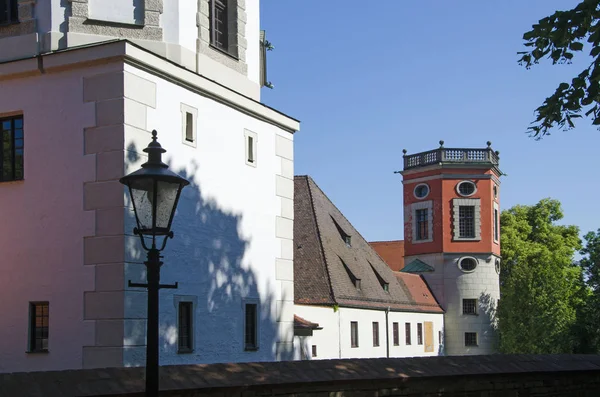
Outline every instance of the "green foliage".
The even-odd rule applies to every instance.
[[[556,126],[564,130],[575,128],[574,119],[582,117],[582,110],[587,117],[592,117],[592,125],[600,125],[600,0],[584,0],[573,9],[566,11],[557,11],[550,16],[542,19],[523,35],[524,45],[530,49],[524,52],[518,52],[521,56],[519,63],[529,69],[533,64],[537,64],[541,59],[546,58],[551,60],[552,64],[571,63],[575,53],[583,51],[586,42],[591,46],[590,55],[594,58],[589,66],[571,80],[570,84],[565,82],[561,83],[553,94],[547,98],[541,106],[536,109],[536,119],[528,129],[529,133],[537,139],[550,134],[550,129]]]
[[[549,199],[544,199],[532,206],[516,206],[501,213],[501,241],[503,264],[500,276],[501,286],[501,297],[497,313],[500,338],[499,350],[505,353],[569,353],[574,351],[577,344],[577,337],[572,331],[576,323],[578,310],[582,305],[583,299],[582,295],[583,285],[581,268],[571,262],[574,254],[581,246],[577,226],[563,226],[555,223],[563,217],[560,201]]]
[[[579,319],[576,330],[581,336],[581,340],[578,346],[577,352],[582,353],[596,353],[600,352],[600,229],[596,232],[589,232],[584,237],[586,243],[581,253],[585,257],[579,262],[584,272],[587,286],[584,292],[584,298],[586,303],[580,310]]]

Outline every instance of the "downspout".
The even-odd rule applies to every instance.
[[[386,309],[385,313],[386,315],[386,350],[387,358],[391,357],[390,356],[389,351],[389,327],[388,316],[390,308],[389,305]]]
[[[342,358],[341,339],[341,314],[339,308],[337,312],[338,314],[338,336],[339,356],[340,360]]]

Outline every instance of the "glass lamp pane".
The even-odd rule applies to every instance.
[[[175,208],[175,202],[177,198],[177,194],[180,188],[180,183],[172,183],[161,181],[157,182],[157,198],[156,227],[161,228],[167,228],[168,226]]]
[[[139,227],[143,230],[149,230],[153,228],[152,220],[153,212],[152,207],[154,195],[154,182],[152,178],[146,178],[144,179],[137,179],[130,182],[131,195],[134,202],[136,214],[139,223]]]

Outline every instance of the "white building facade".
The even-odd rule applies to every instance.
[[[161,275],[162,283],[178,283],[178,289],[160,291],[160,364],[279,360],[293,357],[293,133],[299,129],[299,122],[260,103],[261,55],[258,0],[221,1],[143,0],[130,2],[89,0],[9,1],[10,12],[0,10],[0,17],[10,22],[0,27],[0,132],[4,139],[0,172],[0,249],[3,253],[0,308],[3,318],[0,330],[0,372],[31,371],[145,365],[146,291],[127,284],[145,282],[144,252],[132,230],[135,222],[128,195],[117,179],[139,167],[146,159],[143,150],[151,140],[150,130],[158,130],[158,140],[167,151],[163,158],[173,170],[192,182],[182,193],[173,226],[175,237],[167,243]],[[216,32],[215,17],[227,33]]]

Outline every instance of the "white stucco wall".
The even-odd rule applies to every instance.
[[[325,307],[302,305],[295,305],[295,311],[297,315],[309,321],[317,323],[324,329],[313,331],[313,336],[304,338],[296,337],[296,347],[300,344],[302,338],[310,356],[312,344],[317,346],[317,357],[311,359],[356,358],[374,358],[387,356],[386,343],[386,311],[349,308],[342,307],[335,313],[331,307]],[[439,331],[443,330],[444,322],[442,314],[399,312],[390,311],[388,315],[390,357],[430,356],[439,354]],[[423,323],[427,321],[433,322],[434,352],[424,352],[424,345],[417,345],[417,323]],[[358,332],[359,342],[358,347],[351,347],[350,324],[353,320],[358,322]],[[412,344],[407,346],[405,342],[405,322],[410,322],[412,331]],[[373,322],[379,322],[379,347],[373,346]],[[393,322],[399,322],[399,346],[393,346]],[[301,358],[297,354],[297,359]]]
[[[89,17],[92,19],[100,20],[133,24],[137,23],[142,23],[144,16],[144,0],[129,0],[125,1],[121,0],[88,0],[89,6]]]
[[[260,21],[260,0],[246,0],[246,11],[247,15],[246,28],[246,39],[247,43],[246,56],[246,62],[248,66],[248,77],[253,83],[260,84]]]
[[[168,150],[164,159],[174,171],[189,179],[193,183],[183,191],[173,227],[176,237],[168,242],[161,278],[163,283],[179,282],[178,290],[161,290],[161,364],[274,360],[279,334],[292,332],[293,307],[279,302],[293,300],[293,289],[285,288],[277,281],[276,258],[282,257],[282,245],[276,237],[276,218],[281,212],[276,174],[281,171],[282,161],[276,154],[278,136],[291,142],[292,135],[270,124],[244,114],[239,111],[130,66],[126,66],[125,71],[156,84],[156,109],[148,108],[146,114],[136,115],[137,109],[129,109],[131,118],[146,117],[148,129],[157,129],[160,143]],[[190,354],[177,354],[176,299],[196,300],[195,351]],[[256,352],[243,352],[243,305],[246,298],[260,301],[260,349]],[[134,159],[150,141],[150,133],[131,130],[125,137],[125,146],[131,155],[126,157],[126,169],[133,170],[143,159]],[[181,103],[197,110],[197,141],[195,147],[183,143]],[[144,273],[141,253],[136,239],[131,237],[128,246],[129,263],[125,275],[125,280],[141,281]],[[139,298],[140,292],[131,290],[126,293],[125,318],[144,317],[145,306]],[[246,129],[257,134],[257,167],[246,165],[244,136]],[[143,365],[144,346],[131,346],[124,355],[124,365]],[[137,339],[132,335],[144,330],[134,327],[128,329],[127,322],[125,339]],[[125,233],[131,234],[134,219],[130,213],[125,222]],[[276,320],[286,319],[288,329],[280,330]]]
[[[2,294],[0,301],[0,372],[75,369],[82,367],[82,346],[94,344],[94,323],[83,320],[83,292],[94,289],[94,267],[83,265],[84,237],[93,234],[95,228],[93,215],[83,210],[84,182],[95,179],[95,156],[84,156],[84,128],[95,125],[95,103],[83,103],[83,77],[118,69],[118,65],[103,65],[54,74],[0,81],[0,93],[11,93],[0,95],[0,118],[18,112],[24,114],[24,181],[0,182],[0,249],[2,253],[0,287]],[[49,301],[49,353],[28,354],[28,307],[30,301]]]

